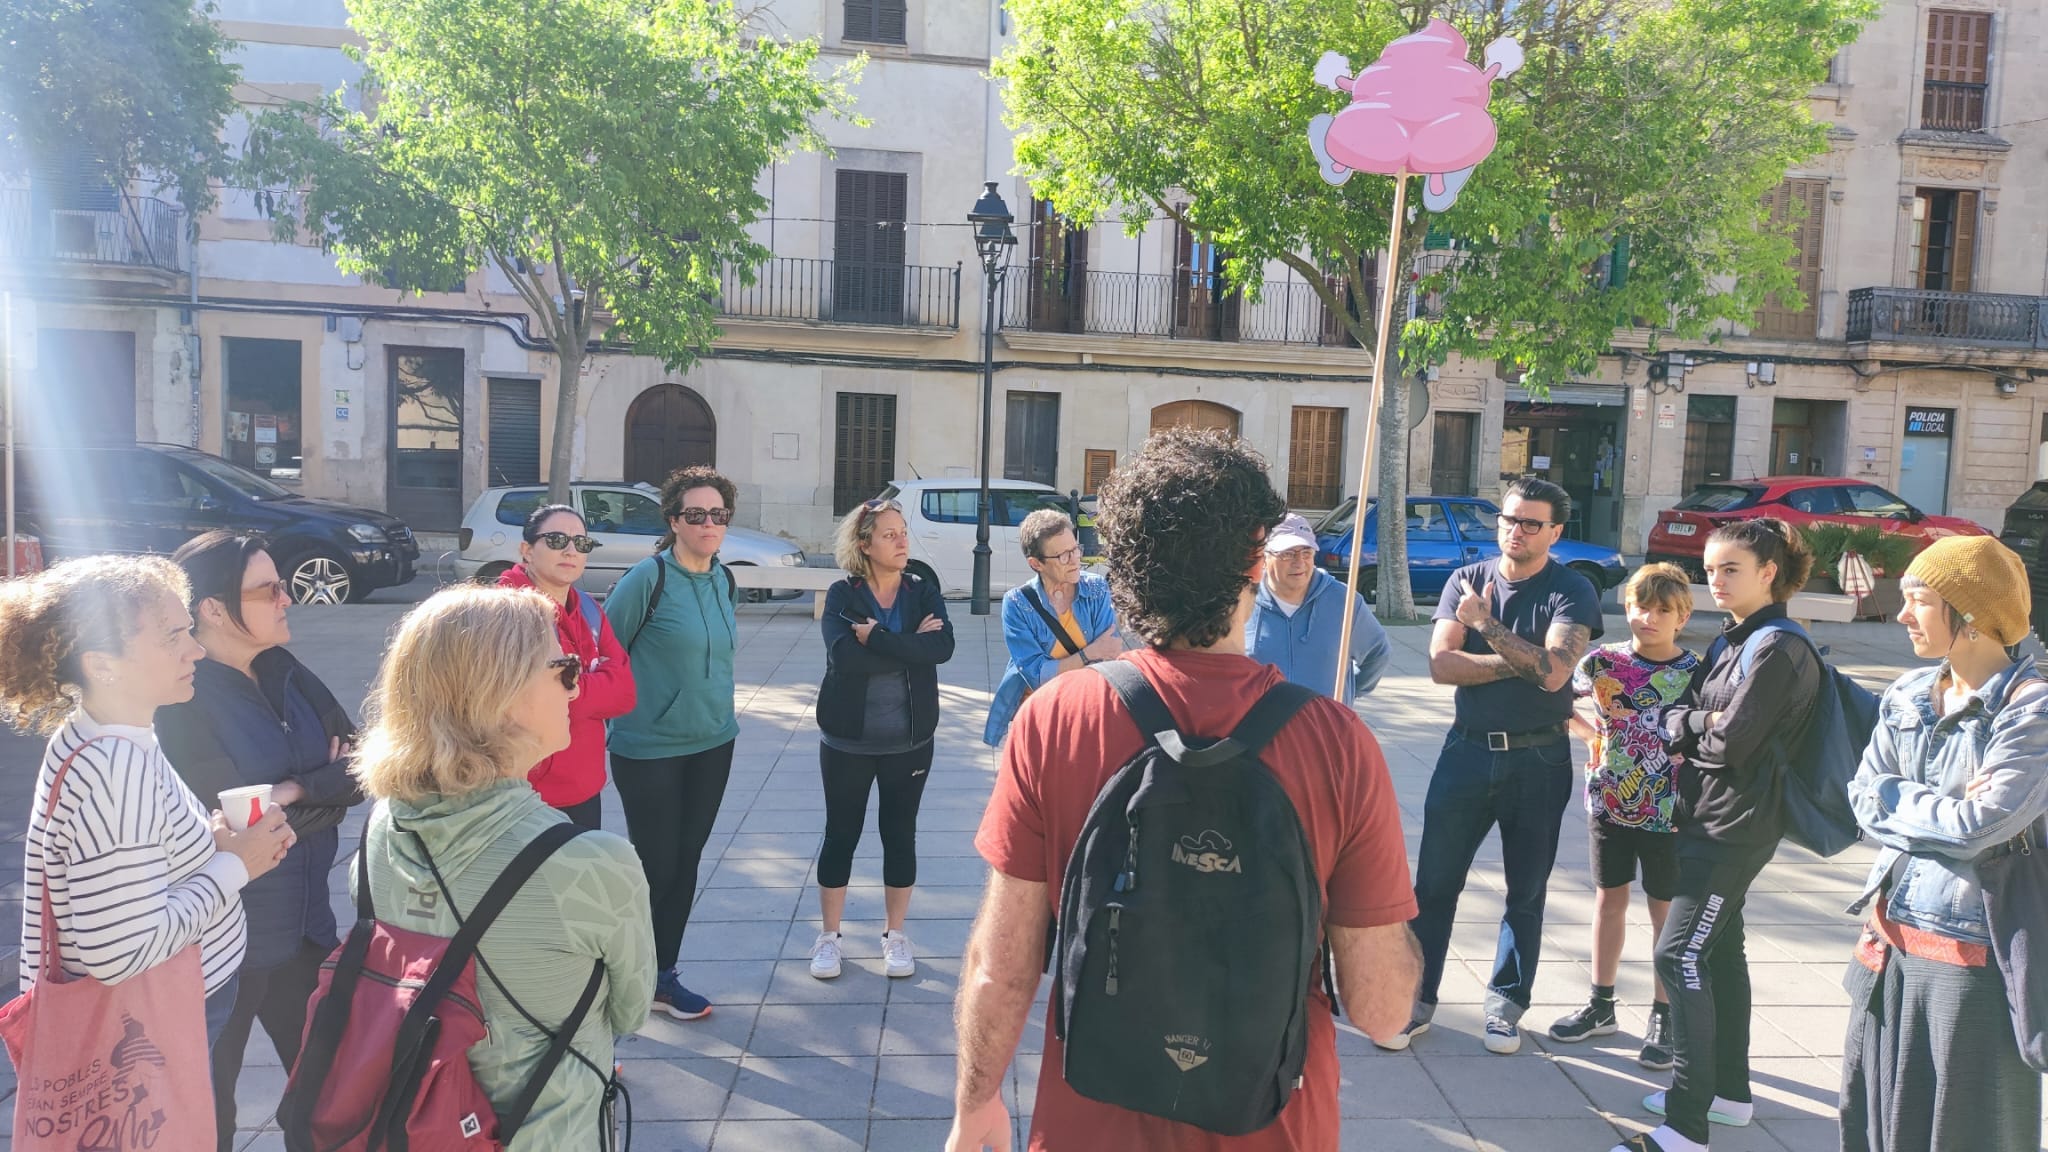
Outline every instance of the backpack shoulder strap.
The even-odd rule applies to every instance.
[[[665,589],[666,565],[661,561],[659,551],[651,559],[655,567],[654,584],[639,623],[634,630],[632,637],[624,645],[629,656],[641,634],[651,621]],[[641,563],[649,562],[644,559]]]
[[[572,586],[570,593],[575,599],[586,627],[591,631],[593,643],[597,642],[601,636],[602,625],[600,609],[593,598]]]
[[[736,607],[738,603],[737,588],[737,581],[729,565],[714,559],[713,563],[717,566],[723,577],[728,593],[729,601]]]
[[[1803,628],[1795,621],[1780,617],[1762,622],[1744,642],[1739,658],[1739,672],[1741,678],[1746,678],[1754,664],[1764,638],[1771,632],[1784,632],[1798,637],[1814,648],[1817,658],[1820,652]]]
[[[1046,605],[1034,589],[1027,584],[1019,587],[1020,594],[1049,627],[1055,637],[1068,648],[1070,654],[1079,654],[1086,645],[1077,643],[1076,639],[1067,631],[1062,621],[1051,613]]]
[[[1166,746],[1161,736],[1169,736],[1172,743],[1179,744],[1178,729],[1173,717],[1150,683],[1136,665],[1124,660],[1110,660],[1088,666],[1109,682],[1148,742]]]
[[[1267,690],[1228,737],[1243,756],[1256,757],[1262,750],[1299,711],[1321,695],[1302,685],[1283,681]]]
[[[596,999],[604,979],[605,969],[603,961],[594,962],[592,972],[574,1009],[553,1034],[548,1048],[518,1095],[505,1111],[498,1114],[497,1138],[501,1145],[509,1146],[564,1057]]]

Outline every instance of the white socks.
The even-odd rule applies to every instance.
[[[1710,1120],[1732,1126],[1746,1126],[1752,1122],[1754,1114],[1754,1102],[1733,1102],[1717,1096],[1712,1101],[1709,1108]]]

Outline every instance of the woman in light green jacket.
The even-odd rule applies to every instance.
[[[578,666],[556,640],[553,604],[527,589],[455,588],[437,594],[407,615],[387,653],[369,704],[372,725],[355,758],[354,772],[377,805],[370,818],[365,849],[374,904],[391,923],[448,937],[523,847],[562,817],[526,781],[530,765],[566,747]],[[649,1008],[655,966],[647,888],[638,859],[626,839],[589,830],[555,850],[483,935],[478,951],[478,991],[489,1035],[468,1054],[479,1083],[500,1112],[513,1102],[541,1060],[553,1031],[571,1014],[597,961],[606,969],[598,997],[576,1034],[571,1055],[556,1068],[508,1152],[598,1148],[604,1091],[613,1067],[613,1037],[638,1030]]]

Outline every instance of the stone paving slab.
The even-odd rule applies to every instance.
[[[994,755],[978,741],[989,694],[1004,665],[999,623],[970,615],[956,605],[957,656],[941,670],[943,723],[920,823],[920,882],[908,929],[920,952],[917,977],[891,982],[880,971],[879,841],[871,830],[858,851],[847,913],[845,975],[830,983],[810,979],[805,959],[817,926],[812,864],[823,822],[812,704],[824,661],[810,613],[776,605],[743,608],[738,669],[742,733],[727,796],[705,855],[699,903],[681,953],[685,980],[718,1005],[710,1018],[688,1024],[657,1016],[617,1046],[635,1102],[634,1146],[644,1152],[937,1149],[946,1133],[956,1063],[950,1013],[966,937],[986,873],[971,841],[993,781]],[[1394,1152],[1602,1152],[1618,1137],[1652,1126],[1640,1099],[1669,1080],[1633,1062],[1651,990],[1647,909],[1634,905],[1620,981],[1622,1032],[1580,1045],[1552,1043],[1539,1030],[1585,997],[1592,898],[1582,811],[1567,812],[1546,918],[1545,953],[1521,1054],[1489,1056],[1479,1044],[1482,985],[1491,964],[1504,888],[1497,836],[1481,849],[1456,919],[1452,960],[1435,1028],[1405,1053],[1387,1054],[1340,1022],[1342,1148]],[[1870,854],[1859,848],[1827,861],[1787,846],[1759,878],[1747,914],[1756,999],[1753,1057],[1759,1119],[1749,1129],[1715,1131],[1719,1152],[1831,1152],[1846,1000],[1838,986],[1856,926],[1840,909],[1854,895]],[[1382,743],[1395,784],[1411,861],[1421,833],[1422,802],[1448,714],[1449,691],[1427,681],[1427,627],[1393,627],[1394,666],[1361,711]],[[294,649],[349,703],[359,699],[381,653],[361,638],[386,636],[405,606],[376,604],[296,612]],[[40,742],[0,735],[0,922],[19,918],[19,843]],[[1911,662],[1898,630],[1890,625],[1816,625],[1834,661],[1877,687]],[[271,1118],[284,1079],[276,1057],[259,1033],[239,1088],[243,1150],[282,1152]],[[1043,1007],[1035,1009],[1004,1089],[1022,1141],[1040,1070]],[[624,830],[618,798],[606,789],[605,826]],[[344,861],[332,876],[336,910],[346,910]],[[1703,649],[1713,620],[1701,616],[1687,639]],[[1609,638],[1626,634],[1623,620],[1609,617]],[[345,838],[360,832],[360,813],[344,826]]]

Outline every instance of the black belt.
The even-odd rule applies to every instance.
[[[1517,732],[1483,731],[1454,723],[1451,732],[1459,738],[1486,746],[1490,751],[1501,752],[1554,745],[1569,740],[1568,734],[1563,724]]]

